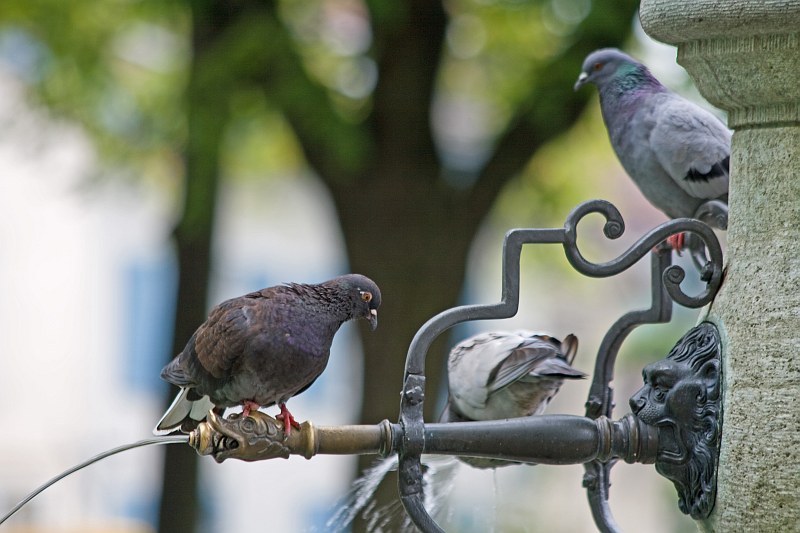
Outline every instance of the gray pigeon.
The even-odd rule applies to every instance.
[[[277,404],[282,412],[276,417],[282,420],[286,434],[299,425],[285,406],[288,399],[304,391],[321,375],[327,364],[334,335],[345,321],[357,318],[366,318],[374,330],[377,325],[377,310],[381,303],[381,292],[372,280],[360,274],[349,274],[318,284],[290,284],[275,286],[225,301],[212,309],[207,320],[196,330],[183,350],[162,370],[161,378],[181,388],[180,392],[154,430],[157,435],[167,434],[177,429],[189,431],[213,408],[221,414],[227,407],[243,405],[243,417],[260,407]]]
[[[448,378],[450,397],[450,407],[460,419],[477,420],[490,420],[528,416],[541,414],[558,391],[564,379],[578,379],[586,377],[584,373],[570,366],[577,352],[578,339],[570,333],[562,342],[555,338],[526,331],[513,332],[493,332],[476,335],[461,342],[452,349],[448,358]]]
[[[564,379],[580,379],[585,377],[584,373],[570,366],[577,352],[578,339],[570,333],[562,342],[555,338],[523,331],[513,333],[501,332],[484,333],[469,338],[459,343],[451,350],[448,360],[449,399],[446,407],[440,418],[440,422],[457,422],[504,419],[542,414],[548,404],[557,393]],[[477,468],[494,468],[518,464],[513,461],[465,456],[458,458],[463,462]]]
[[[594,83],[599,90],[601,110],[612,146],[625,170],[652,204],[671,218],[702,218],[708,208],[706,202],[713,200],[720,202],[727,209],[731,131],[715,116],[664,87],[643,64],[614,48],[598,49],[587,56],[575,86],[575,91],[587,83]],[[722,229],[727,229],[727,219],[710,218],[705,221]]]

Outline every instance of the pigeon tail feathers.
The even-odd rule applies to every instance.
[[[159,436],[167,435],[182,427],[183,423],[188,419],[199,422],[205,419],[209,410],[215,407],[208,396],[203,396],[198,400],[193,401],[188,398],[191,388],[186,388],[182,388],[166,412],[153,430],[153,434]]]
[[[179,356],[174,359],[162,369],[160,376],[164,380],[183,389],[188,389],[188,386],[194,384],[192,379],[183,366],[183,359]]]
[[[579,344],[578,338],[574,334],[570,333],[564,339],[561,344],[561,349],[564,357],[568,364],[572,364],[576,356]]]
[[[587,376],[585,373],[571,366],[564,360],[560,358],[550,358],[538,365],[530,374],[530,378],[540,378],[544,377],[562,379],[582,379]],[[526,379],[524,376],[522,379]]]
[[[729,164],[730,156],[726,156],[724,159],[712,165],[709,171],[704,172],[695,168],[690,168],[685,178],[683,179],[690,181],[709,181],[714,178],[728,177],[729,173]]]

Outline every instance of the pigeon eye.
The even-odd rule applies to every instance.
[[[599,62],[594,64],[593,69],[596,71],[600,70],[603,66],[603,65],[604,64]]]
[[[372,300],[373,296],[371,292],[365,291],[361,291],[360,294],[363,301],[368,303]]]

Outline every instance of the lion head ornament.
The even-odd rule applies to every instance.
[[[696,519],[707,518],[714,506],[716,490],[716,470],[721,429],[720,404],[720,338],[717,328],[712,323],[702,323],[691,330],[677,342],[666,358],[647,366],[643,370],[644,386],[629,399],[632,412],[643,422],[658,428],[659,438],[656,470],[673,482],[678,492],[680,510]]]

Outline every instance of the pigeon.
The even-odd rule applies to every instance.
[[[587,83],[594,83],[599,91],[601,110],[612,146],[623,167],[650,203],[671,218],[703,218],[708,209],[708,202],[722,203],[721,208],[727,211],[730,154],[732,133],[716,116],[666,88],[650,72],[647,67],[619,50],[605,47],[590,53],[585,59],[574,89],[578,90]],[[720,229],[727,229],[727,217],[705,217],[706,222]],[[683,244],[681,235],[671,242],[678,251]]]
[[[524,417],[542,414],[549,403],[556,394],[565,379],[582,379],[587,375],[571,366],[578,349],[578,339],[570,333],[562,342],[553,337],[526,331],[511,332],[493,332],[476,335],[461,342],[452,349],[448,358],[448,373],[449,395],[448,403],[440,418],[440,422],[456,422],[490,420]],[[518,463],[511,461],[484,458],[458,457],[461,461],[478,468],[494,468]]]
[[[343,323],[352,319],[366,318],[374,331],[377,324],[377,311],[381,303],[381,291],[373,281],[361,274],[347,274],[319,284],[290,283],[267,288],[225,301],[212,309],[207,319],[193,334],[182,351],[161,372],[162,379],[181,388],[178,395],[154,429],[156,435],[168,434],[179,429],[187,433],[204,419],[211,408],[221,415],[227,407],[242,405],[244,418],[253,410],[277,404],[281,412],[276,418],[282,421],[285,435],[289,435],[292,427],[300,427],[285,405],[290,398],[306,390],[321,375],[327,364],[334,335]]]
[[[448,379],[451,407],[460,418],[471,420],[490,420],[521,417],[541,414],[558,391],[564,379],[581,379],[587,375],[571,366],[577,351],[578,339],[570,333],[562,342],[556,338],[527,331],[512,332],[493,332],[476,335],[457,344],[451,351],[448,358]]]

